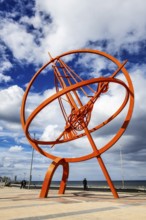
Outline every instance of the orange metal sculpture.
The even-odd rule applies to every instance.
[[[104,163],[101,157],[101,153],[102,154],[114,145],[123,134],[127,127],[130,121],[132,115],[134,103],[134,92],[132,83],[129,75],[127,71],[124,66],[126,64],[127,60],[121,64],[118,60],[110,55],[100,51],[88,49],[84,49],[80,50],[76,50],[68,52],[54,58],[51,57],[50,61],[43,66],[33,77],[30,82],[25,92],[22,103],[21,112],[21,120],[23,129],[28,140],[34,149],[43,155],[53,160],[46,174],[40,195],[40,199],[41,198],[47,197],[51,181],[54,173],[56,169],[59,165],[63,165],[63,172],[62,179],[60,184],[59,195],[65,192],[66,185],[69,173],[69,162],[79,162],[83,161],[88,160],[95,157],[97,160],[112,192],[114,197],[118,199],[118,195],[109,175]],[[31,137],[28,130],[31,123],[37,114],[48,105],[58,98],[58,100],[65,122],[65,127],[63,132],[59,136],[56,140],[49,141],[37,140]],[[113,74],[109,77],[104,77],[88,79],[83,81],[81,77],[65,63],[62,59],[65,56],[78,53],[87,53],[96,54],[104,57],[116,64],[117,68]],[[103,94],[107,92],[111,83],[115,83],[120,85],[124,87],[126,91],[124,101],[114,114],[104,121],[94,127],[89,129],[88,126],[91,119],[92,113],[93,108],[95,103],[99,98]],[[49,64],[53,64],[52,65],[55,81],[56,93],[44,101],[31,113],[27,119],[25,115],[25,109],[27,97],[31,87],[34,81],[37,77]],[[47,152],[40,147],[40,145],[48,145],[52,147],[56,144],[60,144],[66,142],[72,141],[82,137],[86,135],[88,139],[93,151],[89,154],[84,156],[73,158],[61,158],[53,155]],[[93,132],[101,128],[107,124],[115,118],[123,109],[129,102],[129,105],[126,116],[124,122],[118,131],[112,139],[105,145],[102,148],[98,149],[91,134]],[[64,106],[62,101],[64,96],[70,107],[70,114],[67,114]],[[88,102],[86,104],[82,104],[81,97],[78,92],[81,91],[85,96],[89,98]],[[124,82],[116,78],[116,76],[120,71],[123,73],[126,79],[127,83]]]

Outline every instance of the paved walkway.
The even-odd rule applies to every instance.
[[[40,190],[34,189],[21,189],[14,187],[5,187],[0,189],[0,220],[9,220],[7,219],[16,220],[45,220],[49,219],[60,220],[116,220],[146,220],[146,193],[138,192],[140,193],[119,193],[120,199],[114,199],[110,192],[99,192],[67,190],[65,195],[58,195],[56,189],[49,192],[48,198],[44,199],[39,199],[38,197]]]

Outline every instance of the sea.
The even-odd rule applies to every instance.
[[[115,187],[115,188],[120,189],[137,189],[146,190],[146,180],[127,180],[123,181],[112,181]],[[109,187],[106,181],[95,181],[87,180],[88,184],[88,188],[109,188]],[[68,181],[67,183],[67,187],[83,187],[83,182],[81,181]],[[60,181],[52,181],[51,186],[54,187],[59,187],[60,183]],[[33,184],[37,186],[38,185],[42,185],[43,182],[41,181],[32,181],[31,185],[32,184]]]

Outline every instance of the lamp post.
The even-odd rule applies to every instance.
[[[31,182],[32,178],[32,170],[33,162],[34,152],[34,148],[32,146],[32,155],[31,160],[30,171],[29,182],[28,189],[30,189]],[[34,140],[35,138],[35,132],[34,134]]]
[[[122,187],[124,190],[124,176],[123,163],[123,158],[121,144],[120,146],[120,156],[121,166],[122,180]]]
[[[24,174],[24,180],[26,177],[26,172],[22,173]]]

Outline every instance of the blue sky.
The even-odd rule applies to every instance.
[[[146,179],[145,166],[146,168],[146,141],[145,137],[146,131],[146,95],[145,91],[146,79],[146,15],[145,11],[146,5],[145,1],[141,0],[115,0],[103,1],[95,0],[91,1],[63,0],[44,0],[24,1],[8,0],[9,1],[0,0],[0,15],[1,19],[0,28],[0,49],[1,53],[0,66],[0,159],[0,176],[8,175],[13,179],[16,174],[19,180],[25,177],[28,180],[31,157],[31,148],[22,130],[20,120],[20,108],[24,92],[29,81],[37,70],[44,64],[49,61],[48,51],[53,57],[70,50],[84,48],[88,48],[100,50],[112,55],[122,62],[128,58],[126,66],[130,74],[134,86],[135,94],[135,104],[133,116],[129,126],[126,132],[116,145],[108,151],[102,156],[108,169],[112,179],[118,180],[122,178],[120,155],[120,150],[122,150],[123,158],[123,170],[125,179]],[[65,60],[71,66],[84,78],[101,76],[113,71],[115,67],[107,60],[100,57],[86,55],[82,56],[71,56]],[[48,138],[48,133],[51,134],[49,138],[53,138],[55,133],[59,134],[63,121],[55,116],[59,111],[59,107],[55,103],[42,113],[45,117],[38,117],[32,126],[32,133],[37,132],[43,139]],[[53,77],[49,68],[40,75],[31,90],[27,104],[27,113],[29,113],[39,105],[42,101],[55,92],[53,85]],[[81,180],[85,177],[91,180],[105,180],[96,160],[92,160],[70,165],[70,180]],[[109,114],[110,115],[120,103],[123,97],[120,87],[115,87],[111,93],[114,97],[106,95],[95,107],[93,115],[98,115],[101,120]],[[91,150],[88,146],[87,139],[80,140],[72,142],[67,146],[53,148],[51,152],[60,156],[75,156],[85,154]],[[99,147],[112,137],[124,117],[124,111],[121,116],[94,136],[96,142]],[[43,179],[45,173],[51,161],[35,152],[33,168],[33,180]],[[61,168],[59,168],[55,174],[54,179],[59,181],[61,174]],[[118,78],[123,79],[121,74],[119,74]],[[108,112],[102,110],[108,108]],[[108,102],[108,107],[104,104]]]

